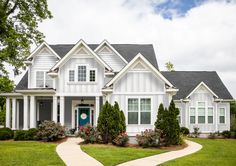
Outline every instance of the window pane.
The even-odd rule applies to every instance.
[[[78,66],[78,81],[80,81],[85,82],[86,80],[86,72],[87,74],[86,66]]]
[[[190,124],[195,124],[195,116],[190,116]]]
[[[128,111],[136,111],[134,112],[138,111],[138,99],[133,98],[129,98],[128,101]]]
[[[75,73],[75,71],[73,70],[69,70],[69,81],[72,82],[74,81]]]
[[[36,74],[36,87],[44,87],[44,71],[37,71]]]
[[[198,102],[198,106],[201,107],[205,107],[205,102]]]
[[[128,112],[128,124],[138,124],[138,112]]]
[[[45,87],[48,88],[52,88],[53,86],[53,79],[45,73],[46,75],[46,80]]]
[[[208,116],[213,116],[213,109],[214,108],[210,107],[208,109]]]
[[[213,124],[213,116],[208,116],[208,123]]]
[[[190,116],[195,116],[195,108],[190,108]]]
[[[205,123],[205,116],[198,116],[198,123]]]
[[[145,111],[146,112],[150,112],[151,110],[151,99],[149,98],[142,98],[140,101],[140,109],[143,113]]]
[[[220,116],[220,123],[225,123],[225,117],[224,116]]]
[[[220,116],[225,116],[225,109],[224,108],[220,108]]]
[[[95,82],[95,70],[90,70],[90,82]]]
[[[141,124],[150,124],[151,122],[151,113],[149,112],[141,112]]]
[[[205,108],[198,108],[198,116],[205,116]]]

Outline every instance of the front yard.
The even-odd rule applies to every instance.
[[[58,144],[51,143],[47,143],[24,141],[26,142],[20,141],[0,141],[0,165],[3,166],[23,166],[32,165],[37,166],[50,165],[61,166],[65,165],[61,159],[60,159],[55,150],[57,145]]]
[[[208,139],[203,139],[197,138],[199,139],[189,139],[202,145],[203,147],[200,151],[188,156],[184,157],[162,164],[164,166],[179,166],[183,165],[188,166],[235,166],[236,164],[236,140],[228,139],[218,139],[214,140]]]

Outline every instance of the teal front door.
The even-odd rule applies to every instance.
[[[88,123],[90,123],[90,109],[88,108],[78,108],[79,112],[78,110],[79,113],[78,116],[79,122],[79,126],[83,126]]]

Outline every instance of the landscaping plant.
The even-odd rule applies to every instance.
[[[81,126],[78,133],[77,132],[77,136],[85,140],[83,141],[86,143],[99,143],[101,139],[100,138],[99,132],[98,132],[96,128],[91,126],[90,124],[86,124],[85,126]]]
[[[231,138],[231,132],[227,130],[226,130],[221,133],[224,138]]]
[[[65,131],[64,127],[62,127],[60,123],[56,123],[53,121],[49,121],[45,120],[47,121],[42,122],[39,126],[37,135],[39,139],[41,139],[45,141],[55,141],[64,136],[65,135]]]
[[[180,129],[180,133],[184,135],[185,136],[189,134],[190,134],[190,133],[189,129],[185,127],[181,127]]]
[[[156,130],[156,131],[149,129],[150,130],[146,129],[145,131],[141,132],[140,136],[139,134],[136,135],[136,139],[140,147],[141,145],[143,148],[150,147],[155,147],[159,145],[159,143],[161,132],[160,130]]]
[[[192,128],[194,129],[194,132],[192,133],[193,137],[198,138],[200,134],[199,128],[197,127]]]
[[[124,147],[128,145],[129,139],[128,135],[124,132],[122,133],[120,133],[113,141],[113,142],[115,145]]]
[[[14,132],[15,131],[13,131],[9,128],[0,128],[0,140],[8,140],[13,138]]]

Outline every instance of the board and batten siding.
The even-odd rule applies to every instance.
[[[121,110],[123,110],[126,118],[127,130],[128,135],[133,136],[134,136],[138,133],[145,130],[146,129],[153,129],[157,114],[159,105],[163,102],[166,107],[169,103],[169,99],[168,94],[165,94],[164,89],[164,82],[158,78],[151,72],[146,72],[139,71],[141,72],[128,72],[121,78],[116,82],[114,84],[113,94],[109,95],[109,100],[113,105],[116,100],[118,102]],[[127,100],[130,96],[130,98],[135,97],[144,97],[151,98],[151,124],[129,125],[128,124],[128,115],[127,104],[128,106]]]
[[[220,103],[215,102],[212,94],[204,87],[199,87],[190,97],[190,101],[185,103],[176,102],[176,106],[181,108],[182,110],[182,125],[190,129],[190,132],[193,132],[193,127],[198,127],[200,132],[202,133],[206,133],[220,131],[229,130],[230,128],[230,107],[229,103],[220,102]],[[198,102],[205,102],[206,105],[205,110],[205,122],[204,124],[200,124],[198,123],[198,119],[197,106]],[[213,107],[213,124],[208,124],[207,121],[207,107]],[[220,124],[219,121],[219,110],[221,107],[225,108],[226,113],[225,118],[225,124]],[[194,124],[190,124],[190,107],[195,107],[196,109],[195,115],[196,117],[196,123]]]
[[[100,95],[101,97],[101,89],[103,88],[104,84],[104,67],[100,64],[93,58],[92,57],[88,58],[76,58],[75,56],[71,58],[60,68],[59,73],[59,75],[57,79],[56,87],[57,91],[60,95],[71,96],[93,96]],[[77,67],[79,65],[89,65],[86,67],[90,68],[94,68],[97,70],[96,77],[96,82],[78,82],[75,77],[75,82],[69,82],[69,70],[78,70]],[[75,72],[76,76],[77,72]]]
[[[33,61],[33,63],[31,67],[30,65],[29,72],[29,81],[28,79],[29,84],[29,88],[35,88],[36,86],[36,71],[49,71],[55,64],[58,59],[57,57],[46,48],[43,48],[38,54],[34,56]]]

